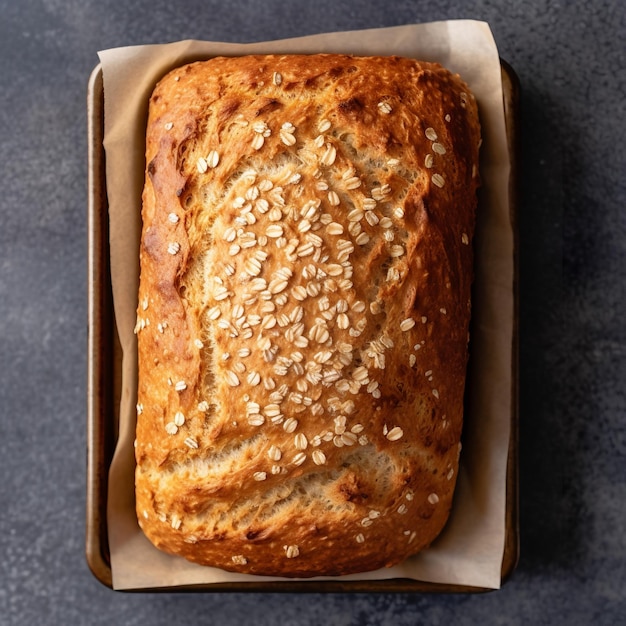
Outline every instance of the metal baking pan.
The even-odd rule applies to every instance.
[[[107,529],[107,495],[108,473],[117,437],[121,391],[121,353],[113,310],[109,256],[108,210],[105,171],[105,157],[103,144],[104,124],[104,100],[102,70],[98,64],[91,74],[88,86],[88,367],[87,394],[87,481],[86,514],[86,559],[91,572],[103,585],[112,588],[112,577]],[[518,119],[519,83],[516,74],[506,62],[501,62],[507,132],[512,161],[510,191],[511,221],[515,238],[514,283],[515,309],[512,368],[511,429],[507,469],[506,530],[502,569],[502,584],[508,579],[516,567],[519,555],[518,388],[518,261],[516,199],[516,166],[518,159]],[[376,581],[264,581],[261,577],[258,582],[242,582],[155,589],[151,591],[357,592],[405,592],[476,593],[489,591],[479,587],[424,582],[406,579],[396,579]]]

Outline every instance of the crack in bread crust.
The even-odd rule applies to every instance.
[[[439,66],[396,57],[363,58],[334,55],[288,56],[215,58],[178,68],[162,79],[151,98],[147,136],[140,285],[137,327],[139,358],[136,494],[138,520],[148,538],[161,549],[201,564],[247,573],[302,577],[354,573],[392,565],[427,547],[442,530],[451,508],[460,451],[468,333],[480,133],[476,103],[461,79]]]

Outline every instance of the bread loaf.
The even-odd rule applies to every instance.
[[[136,453],[136,506],[140,526],[157,548],[201,564],[244,573],[296,577],[349,574],[394,565],[431,544],[443,528],[450,511],[458,466],[466,372],[480,133],[476,101],[460,78],[437,65],[398,57],[362,58],[336,55],[286,56],[216,58],[175,69],[160,81],[149,103],[137,328],[139,368]]]

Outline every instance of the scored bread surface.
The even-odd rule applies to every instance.
[[[140,526],[157,548],[205,565],[251,574],[305,577],[362,572],[396,564],[432,543],[449,516],[457,472],[463,416],[480,133],[476,102],[461,79],[437,65],[396,57],[366,58],[332,55],[217,58],[176,68],[159,83],[150,100],[137,328],[139,357],[136,456],[136,506]]]

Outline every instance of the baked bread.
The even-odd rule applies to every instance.
[[[158,548],[198,563],[243,573],[297,577],[349,574],[394,565],[429,545],[444,527],[452,502],[460,448],[467,355],[480,132],[476,102],[463,80],[437,65],[398,57],[363,58],[335,55],[287,56],[217,58],[180,67],[163,78],[152,95],[149,112],[137,331],[139,367],[136,455],[136,504],[140,527]]]

